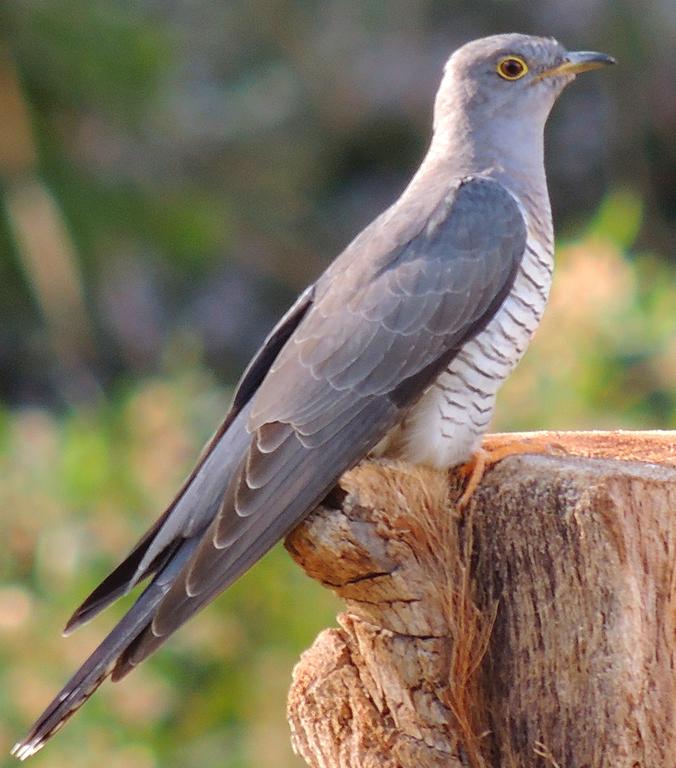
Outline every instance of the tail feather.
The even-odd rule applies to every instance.
[[[163,568],[170,562],[179,543],[198,534],[205,529],[219,508],[221,499],[233,472],[237,468],[251,438],[245,427],[250,407],[246,405],[239,410],[232,410],[204,450],[196,466],[165,511],[153,524],[123,561],[104,579],[75,611],[64,628],[64,634],[68,635],[95,616],[118,598],[127,593],[140,582]],[[228,438],[223,439],[227,430]]]
[[[119,566],[107,576],[74,612],[64,628],[63,635],[68,636],[78,628],[92,619],[108,606],[127,593],[139,582],[161,569],[176,550],[176,546],[169,546],[158,555],[148,567],[141,574],[137,576],[139,564],[142,560],[156,530],[152,529]]]
[[[158,605],[199,542],[196,538],[184,541],[163,569],[153,580],[126,614],[72,677],[36,721],[25,738],[12,747],[12,755],[23,760],[36,753],[86,701],[113,670],[119,659],[138,636],[150,623]]]
[[[117,681],[129,670],[127,650],[151,624],[158,606],[198,545],[206,527],[218,510],[224,491],[251,438],[244,427],[248,411],[246,405],[243,410],[230,415],[210,443],[199,462],[172,503],[141,539],[127,557],[86,599],[67,623],[64,634],[68,634],[97,614],[117,598],[128,592],[142,580],[154,574],[153,579],[131,608],[57,695],[34,724],[25,738],[13,747],[12,754],[22,760],[36,753],[94,692],[108,676]],[[232,428],[227,441],[223,437],[228,427]]]

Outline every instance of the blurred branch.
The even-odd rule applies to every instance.
[[[30,128],[30,121],[27,108],[20,89],[15,69],[8,52],[0,47],[0,114],[2,114],[4,129],[0,136],[0,172],[4,178],[33,173],[37,166],[37,157]]]
[[[11,57],[0,49],[0,113],[5,121],[5,130],[0,135],[0,177],[3,181],[6,210],[18,257],[29,285],[45,320],[60,369],[61,387],[68,399],[87,399],[95,388],[94,378],[88,373],[86,360],[91,358],[94,347],[90,321],[84,300],[82,282],[77,261],[77,255],[57,203],[37,173],[38,158],[30,123],[29,113]]]

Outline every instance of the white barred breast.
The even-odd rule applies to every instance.
[[[511,292],[495,316],[479,335],[466,344],[451,364],[408,413],[405,419],[383,442],[378,453],[415,463],[444,468],[464,463],[479,446],[491,420],[498,390],[522,357],[540,321],[548,299],[553,269],[553,242],[550,212],[546,209],[541,216],[526,216],[529,223],[527,247]]]

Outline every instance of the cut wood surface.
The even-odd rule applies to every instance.
[[[395,463],[366,462],[344,475],[338,490],[287,538],[287,548],[308,574],[334,590],[347,603],[336,628],[323,631],[295,668],[288,710],[294,748],[310,766],[321,768],[413,768],[471,766],[487,768],[676,768],[676,433],[538,433],[490,436],[485,443],[489,448],[515,440],[532,440],[535,450],[550,447],[553,454],[509,457],[489,471],[462,515],[453,505],[462,489],[457,475]]]

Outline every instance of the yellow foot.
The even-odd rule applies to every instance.
[[[459,467],[459,473],[466,481],[464,492],[457,503],[459,511],[465,508],[482,480],[486,470],[509,456],[524,454],[552,454],[565,452],[562,446],[555,444],[548,440],[528,439],[514,439],[510,440],[509,435],[503,434],[494,436],[488,436],[481,447],[473,454],[469,461]]]

